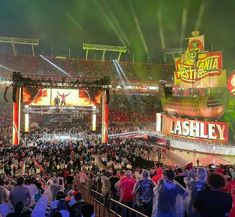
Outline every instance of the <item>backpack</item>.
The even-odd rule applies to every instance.
[[[143,180],[141,180],[137,185],[136,191],[137,195],[137,205],[143,203],[148,203],[152,201],[154,196],[154,192],[153,191],[154,185],[152,181],[147,179]]]

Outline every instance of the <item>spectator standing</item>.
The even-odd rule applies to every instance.
[[[189,195],[188,194],[184,188],[174,181],[174,172],[171,170],[166,170],[163,179],[159,181],[159,185],[157,186],[156,191],[153,208],[152,217],[181,217],[183,216],[185,211],[183,205],[183,201],[181,200],[185,198]]]
[[[143,170],[141,175],[142,179],[141,180],[137,182],[134,188],[134,192],[135,198],[134,203],[135,203],[134,207],[141,212],[148,216],[151,216],[153,204],[153,200],[154,194],[153,190],[155,186],[155,185],[151,179],[150,180],[150,175],[149,171],[145,170]]]
[[[156,170],[156,174],[152,177],[152,181],[156,184],[158,184],[158,181],[162,179],[163,175],[163,169],[160,167],[159,166]]]
[[[63,180],[60,176],[59,180],[56,178],[53,179],[53,184],[50,185],[51,192],[52,198],[52,200],[55,200],[57,195],[59,192],[64,190],[63,181]]]
[[[193,205],[195,209],[199,212],[200,216],[201,217],[223,217],[228,216],[229,213],[232,207],[232,198],[230,193],[228,193],[221,191],[221,188],[225,187],[226,183],[225,179],[221,174],[217,173],[212,173],[208,176],[207,183],[207,184],[209,188],[199,192],[197,194]]]
[[[106,197],[109,195],[110,191],[110,182],[109,180],[110,176],[110,172],[106,171],[101,175],[101,193]]]
[[[17,186],[10,192],[9,199],[13,207],[15,207],[18,202],[23,202],[24,206],[30,206],[31,202],[31,195],[29,190],[25,187],[23,185],[24,180],[23,177],[19,177],[17,180]]]
[[[27,177],[25,181],[25,183],[24,187],[26,187],[29,191],[31,195],[31,196],[32,206],[35,201],[35,197],[38,193],[38,190],[35,184],[32,183],[32,181],[31,177]]]
[[[203,168],[198,168],[196,174],[195,180],[193,180],[187,185],[189,189],[190,194],[190,198],[188,206],[188,216],[193,217],[200,217],[198,213],[194,210],[193,209],[193,204],[195,200],[197,193],[203,190],[206,186],[207,175],[207,171]]]
[[[120,180],[118,176],[117,175],[116,169],[115,171],[114,169],[112,175],[109,180],[110,184],[110,194],[111,198],[116,199],[114,200],[118,200],[117,188],[116,190],[115,185],[119,180]]]
[[[79,173],[79,184],[82,185],[86,185],[84,184],[88,181],[88,177],[86,173],[86,170],[83,168]]]
[[[132,177],[132,172],[129,170],[127,170],[125,174],[126,176],[118,181],[115,185],[118,189],[120,192],[120,201],[126,205],[132,207],[133,203],[133,192],[134,186],[136,182],[137,181],[133,178]]]

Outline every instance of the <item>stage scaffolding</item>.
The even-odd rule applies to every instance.
[[[109,93],[110,90],[114,91],[117,93],[123,92],[127,92],[135,94],[159,94],[159,83],[152,82],[144,83],[137,81],[130,81],[130,84],[126,85],[122,85],[117,82],[112,83],[112,85],[109,77],[98,78],[89,78],[57,76],[42,76],[31,74],[23,74],[20,72],[15,72],[11,73],[0,73],[0,85],[8,87],[13,87],[13,144],[17,146],[20,142],[20,114],[21,108],[22,88],[26,87],[27,88],[31,87],[34,88],[48,88],[71,89],[96,89],[101,90],[102,100],[101,99],[102,125],[102,142],[107,144],[108,140],[108,134],[109,98],[110,98]],[[92,116],[92,130],[96,131],[96,115],[98,111],[97,106],[95,109],[92,107],[55,107],[51,106],[43,107],[36,107],[29,105],[24,107],[23,111],[25,112],[25,130],[29,132],[30,120],[30,114],[34,113],[49,114],[55,114],[58,112],[65,114],[74,114],[78,113],[91,112]]]
[[[9,87],[13,87],[13,132],[12,141],[13,145],[19,145],[20,141],[20,116],[21,106],[22,92],[22,88],[26,87],[51,88],[76,89],[97,89],[101,90],[102,100],[102,119],[102,142],[107,144],[108,140],[108,116],[109,90],[111,87],[111,85],[109,77],[99,78],[101,79],[95,79],[75,77],[42,76],[34,75],[29,75],[23,74],[19,72],[14,72],[11,74],[1,74],[0,81],[0,85],[4,85]],[[29,119],[30,113],[40,113],[55,114],[56,112],[69,113],[67,114],[82,112],[91,112],[92,116],[92,130],[96,131],[96,116],[97,110],[96,106],[80,107],[52,107],[33,107],[28,105],[24,107],[25,117],[25,130],[29,132]]]

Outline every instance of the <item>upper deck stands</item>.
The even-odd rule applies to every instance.
[[[46,58],[54,64],[51,64],[39,56],[12,56],[0,55],[0,71],[4,72],[9,71],[18,71],[27,74],[49,75],[54,76],[62,76],[63,74],[59,68],[63,69],[65,71],[70,74],[74,77],[86,77],[97,78],[101,77],[108,76],[113,80],[118,80],[118,75],[112,62],[113,61],[103,61],[78,59],[74,58],[68,58],[48,57]],[[141,82],[164,80],[171,80],[173,72],[173,65],[161,64],[157,64],[129,62],[120,62],[120,64],[129,81],[135,80]]]

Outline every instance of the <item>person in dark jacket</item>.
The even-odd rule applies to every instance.
[[[227,216],[230,211],[232,207],[232,198],[230,193],[223,192],[221,189],[227,184],[225,179],[222,174],[216,173],[212,173],[208,176],[207,183],[207,184],[209,188],[199,192],[196,196],[193,206],[199,213],[201,217],[223,217]]]

